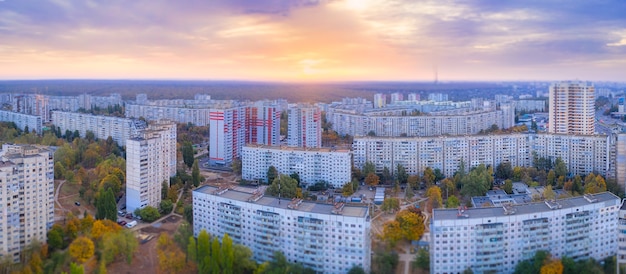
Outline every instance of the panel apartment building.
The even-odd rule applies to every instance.
[[[72,132],[78,130],[81,137],[85,136],[87,131],[92,131],[97,139],[106,139],[110,136],[120,146],[126,146],[126,140],[139,136],[141,132],[146,127],[145,122],[137,119],[122,118],[118,117],[95,115],[83,113],[56,111],[52,111],[52,123],[56,126],[60,128],[61,132],[68,130]]]
[[[197,236],[201,230],[205,230],[211,235],[221,238],[226,233],[232,238],[234,243],[244,245],[252,250],[254,259],[259,262],[272,260],[274,252],[279,251],[283,253],[289,262],[301,264],[314,270],[318,273],[346,273],[354,266],[361,266],[367,274],[370,270],[371,256],[370,221],[367,207],[338,204],[334,205],[306,202],[299,199],[293,200],[263,196],[264,188],[251,193],[236,190],[220,189],[210,186],[203,186],[193,191],[194,236]]]
[[[379,137],[363,137],[355,138],[353,142],[353,158],[355,167],[362,168],[368,160],[374,164],[377,172],[382,172],[385,167],[394,173],[398,164],[404,166],[409,174],[420,174],[428,167],[441,170],[444,175],[451,176],[457,171],[462,160],[468,169],[483,164],[495,167],[502,162],[510,162],[512,166],[518,166],[529,167],[533,165],[534,152],[539,157],[543,157],[553,160],[559,157],[565,162],[571,174],[586,175],[595,171],[607,177],[610,167],[610,159],[609,138],[605,135],[586,135],[538,134],[519,134],[504,134],[461,136],[397,138]]]
[[[591,135],[595,133],[595,96],[593,84],[589,82],[571,81],[565,81],[552,84],[549,88],[549,99],[548,103],[549,109],[549,122],[548,133]]]
[[[42,119],[40,116],[24,114],[10,111],[6,111],[0,110],[0,121],[9,122],[14,122],[19,129],[24,130],[28,127],[28,130],[31,131],[35,130],[38,134],[42,134]]]
[[[0,258],[15,262],[20,261],[20,256],[26,247],[35,241],[42,243],[47,242],[47,232],[52,226],[54,222],[54,169],[53,152],[47,149],[30,145],[16,145],[4,144],[0,153],[0,200],[3,208],[0,212]]]
[[[309,105],[297,105],[288,107],[288,145],[294,147],[302,147],[317,148],[321,147],[321,135],[322,131],[321,126],[321,111],[318,107]]]
[[[434,209],[430,226],[430,251],[431,273],[460,273],[469,268],[475,273],[512,273],[519,262],[533,258],[536,251],[547,250],[556,258],[566,256],[575,260],[590,259],[600,260],[617,254],[618,246],[618,215],[621,205],[620,198],[608,192],[598,194],[581,196],[559,200],[519,205],[483,208]]]
[[[161,194],[162,182],[169,182],[170,178],[176,175],[176,165],[177,161],[176,156],[176,139],[177,135],[176,124],[165,121],[158,121],[150,124],[148,128],[141,133],[141,137],[132,138],[126,141],[126,201],[127,209],[131,212],[138,208],[143,208],[147,206],[158,207],[161,200]]]
[[[299,174],[301,182],[306,185],[311,185],[321,181],[325,181],[336,188],[340,188],[346,183],[351,181],[351,152],[347,150],[338,150],[327,148],[300,148],[253,145],[245,145],[242,150],[242,178],[246,180],[255,180],[266,181],[267,171],[270,166],[274,166],[280,174],[284,174],[289,175],[293,173]]]

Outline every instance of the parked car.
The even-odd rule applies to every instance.
[[[121,217],[125,216],[125,212],[123,211],[118,211],[118,216],[123,216]]]
[[[128,223],[125,221],[121,220],[117,223],[121,226],[124,226]]]
[[[81,202],[76,201],[75,200],[75,205],[78,206],[82,205],[79,203]]]
[[[132,220],[133,218],[133,214],[131,213],[127,213],[125,216],[125,218],[130,219]]]
[[[137,225],[137,221],[132,221],[128,223],[125,225],[127,228],[132,228],[136,226]]]

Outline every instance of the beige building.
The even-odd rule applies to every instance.
[[[593,84],[589,82],[569,81],[560,82],[552,84],[549,88],[549,123],[548,132],[552,133],[565,134],[591,135],[595,133],[594,115],[595,115],[595,104],[594,88]]]
[[[40,243],[46,243],[48,230],[54,224],[54,169],[53,152],[47,149],[30,145],[16,145],[4,144],[0,153],[0,202],[2,206],[0,213],[0,258],[16,262],[20,260],[20,255],[28,245],[36,241]]]

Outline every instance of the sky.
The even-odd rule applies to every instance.
[[[0,79],[180,79],[278,81],[434,81],[460,81],[557,80],[626,81],[626,1],[540,0],[513,1],[491,0],[327,0],[188,0],[184,1],[138,0],[0,0]]]

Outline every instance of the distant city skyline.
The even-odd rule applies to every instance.
[[[0,0],[0,80],[23,79],[171,79],[279,81],[291,82],[324,81],[500,81],[532,80],[549,81],[576,79],[594,81],[626,81],[626,4],[622,1],[581,2],[541,1],[470,1],[350,0],[195,1],[187,2],[165,1],[142,1]]]

